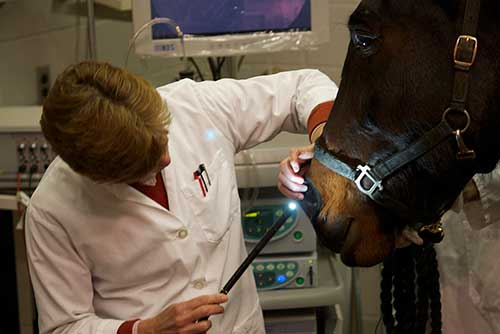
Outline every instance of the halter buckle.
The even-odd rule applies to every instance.
[[[461,130],[456,130],[452,132],[454,133],[458,148],[458,152],[455,157],[459,160],[467,160],[467,159],[471,160],[476,158],[476,155],[474,150],[469,150],[465,144],[465,143],[461,134]]]
[[[474,63],[476,56],[477,52],[478,44],[477,38],[469,35],[460,35],[457,40],[454,50],[454,61],[455,65],[464,69],[468,70]]]
[[[382,184],[382,180],[379,180],[374,176],[370,173],[371,169],[368,165],[358,165],[356,170],[360,172],[354,181],[359,191],[371,198],[373,197],[373,193],[377,190],[383,190]],[[362,182],[365,177],[372,183],[367,189],[363,186]]]
[[[442,241],[444,237],[444,231],[441,222],[438,222],[433,224],[427,225],[425,225],[419,228],[418,233],[418,234],[425,242],[438,243]]]

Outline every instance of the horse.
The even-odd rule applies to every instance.
[[[362,0],[348,21],[351,38],[343,69],[338,95],[323,132],[315,146],[315,156],[306,175],[307,190],[302,206],[309,216],[322,243],[341,256],[342,261],[349,266],[373,266],[394,254],[396,241],[406,226],[417,230],[427,244],[441,240],[440,218],[451,206],[475,173],[487,173],[494,169],[500,157],[500,142],[497,138],[500,126],[500,45],[496,40],[500,25],[500,3],[496,0]],[[397,266],[384,266],[388,270],[397,270]],[[437,270],[430,274],[436,278]],[[427,312],[426,303],[421,307]]]
[[[344,263],[353,266],[371,266],[381,262],[394,248],[395,239],[405,226],[426,226],[435,222],[452,204],[475,173],[487,173],[493,169],[500,157],[500,141],[496,138],[500,127],[500,44],[495,40],[500,27],[500,3],[493,0],[482,0],[476,36],[464,37],[461,31],[464,20],[466,0],[424,0],[420,1],[382,0],[363,0],[350,17],[348,25],[351,33],[351,40],[343,69],[338,95],[321,137],[316,144],[315,157],[306,176],[314,191],[305,194],[312,199],[306,208],[323,243],[340,254]],[[376,173],[389,174],[382,179]],[[468,94],[463,92],[463,86],[468,86]],[[386,173],[390,165],[397,168]],[[473,61],[469,66],[460,64]],[[467,49],[459,54],[463,45]],[[477,4],[478,0],[467,0]]]

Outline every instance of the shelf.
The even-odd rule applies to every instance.
[[[111,8],[116,10],[123,11],[130,11],[132,8],[132,0],[94,0],[96,4],[100,4]]]
[[[0,210],[16,210],[18,209],[17,204],[17,200],[16,196],[12,195],[1,195],[0,193]]]
[[[22,106],[18,106],[4,106],[0,107],[0,133],[27,132],[41,132],[39,123],[42,112],[42,105],[30,105]]]
[[[338,261],[332,255],[318,253],[318,267],[319,273],[318,282],[318,286],[314,288],[292,289],[285,289],[265,291],[259,291],[258,294],[263,310],[291,309],[300,308],[320,307],[344,303],[346,294],[344,290],[344,286],[341,275],[338,271]]]

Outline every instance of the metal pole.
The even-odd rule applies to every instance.
[[[89,53],[88,55],[90,60],[96,60],[97,56],[96,55],[96,40],[95,23],[94,0],[87,0],[87,17],[88,21],[87,21],[88,43],[88,47]]]

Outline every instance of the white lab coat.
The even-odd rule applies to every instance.
[[[491,174],[479,174],[473,177],[482,199],[463,205],[463,209],[447,212],[442,220],[445,232],[445,239],[436,247],[439,261],[442,299],[443,334],[500,334],[500,168],[496,168]],[[460,205],[461,198],[457,201]]]
[[[52,163],[34,194],[27,212],[26,240],[30,271],[38,308],[40,333],[115,334],[123,320],[155,316],[170,304],[188,300],[200,295],[217,293],[246,256],[240,220],[240,206],[233,163],[234,153],[270,139],[282,130],[303,132],[311,110],[318,104],[334,99],[338,88],[323,74],[314,70],[302,70],[238,81],[225,79],[215,82],[196,83],[187,79],[158,88],[173,116],[169,132],[169,147],[172,163],[161,172],[167,190],[170,210],[165,209],[127,184],[99,185],[73,171],[59,157]],[[224,315],[211,317],[213,324],[212,333],[264,333],[262,313],[252,273],[248,270],[231,291]],[[200,185],[192,176],[200,163],[205,163],[211,182],[206,198],[202,196]]]

